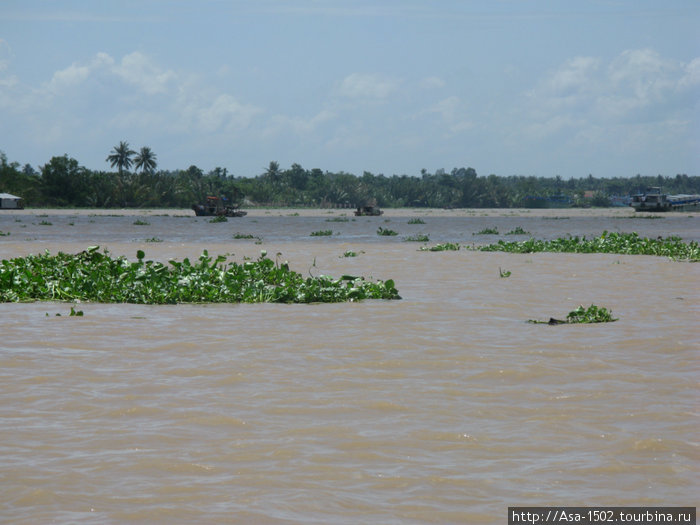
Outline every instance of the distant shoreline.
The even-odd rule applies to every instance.
[[[651,215],[662,217],[667,215],[698,214],[698,212],[667,212],[667,214],[639,213],[630,207],[610,207],[606,208],[458,208],[452,209],[430,208],[383,208],[383,215],[379,217],[364,217],[368,219],[381,220],[382,217],[479,217],[494,216],[553,217],[622,217],[635,216],[642,217]],[[31,216],[50,215],[73,215],[84,216],[88,215],[109,216],[154,216],[163,215],[195,217],[193,210],[182,208],[26,208],[20,209],[2,210],[2,213]],[[354,208],[259,208],[251,207],[243,209],[248,212],[247,217],[233,220],[245,220],[250,217],[275,216],[302,216],[307,217],[354,216]]]

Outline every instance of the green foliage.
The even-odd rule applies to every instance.
[[[134,303],[145,304],[269,302],[298,303],[359,301],[365,299],[400,299],[393,280],[370,282],[361,277],[346,276],[336,279],[326,276],[304,278],[301,274],[290,270],[287,262],[279,264],[267,257],[264,250],[257,261],[247,259],[241,264],[234,263],[226,264],[226,256],[210,257],[205,250],[196,262],[171,260],[168,265],[145,259],[145,252],[137,250],[137,262],[131,262],[123,257],[111,257],[108,251],[99,252],[99,247],[93,246],[73,256],[60,252],[54,256],[48,253],[0,261],[0,302],[41,301],[91,301],[107,303]]]
[[[446,242],[448,243],[440,243],[434,246],[430,247],[421,247],[419,251],[430,251],[434,252],[441,251],[458,251],[460,248],[460,244],[454,243]]]
[[[342,257],[357,257],[358,255],[358,253],[354,251],[348,250],[343,253]]]
[[[474,235],[498,235],[499,233],[498,229],[496,228],[485,228],[480,231],[475,233],[472,234]]]
[[[77,316],[82,317],[84,314],[85,313],[81,310],[76,311],[74,307],[71,307],[71,308],[69,316]]]
[[[41,178],[41,188],[43,193],[47,196],[46,200],[48,204],[62,206],[70,205],[71,203],[84,199],[88,191],[89,172],[84,168],[79,166],[77,161],[64,155],[60,157],[54,157],[46,165],[41,168],[42,173]]]
[[[494,244],[474,247],[473,249],[483,251],[500,251],[516,253],[555,252],[578,253],[610,253],[619,254],[664,256],[679,260],[700,261],[700,247],[697,241],[684,242],[677,236],[653,239],[641,237],[636,233],[617,233],[604,231],[601,236],[590,239],[578,236],[551,240],[536,240],[532,238],[528,240],[517,242],[506,242],[501,240]]]
[[[426,224],[424,223],[426,222],[419,218],[412,218],[408,220],[408,224]]]
[[[663,215],[653,214],[643,214],[635,213],[637,214],[626,216],[615,216],[611,218],[616,219],[631,219],[640,220],[638,219],[651,220],[664,219],[668,216]]]
[[[10,232],[6,232],[0,231],[0,236],[9,236],[10,234]]]
[[[506,278],[510,277],[512,272],[507,270],[502,270],[499,266],[499,276],[502,278]]]
[[[386,229],[380,226],[377,231],[377,235],[384,236],[395,236],[399,234],[395,231],[387,228]]]
[[[224,215],[220,215],[213,217],[207,222],[212,223],[221,223],[228,222],[228,218]]]
[[[599,307],[596,305],[592,304],[587,308],[585,308],[581,305],[567,314],[567,323],[591,323],[612,322],[618,320],[612,317],[612,311],[603,307]]]
[[[618,319],[613,317],[611,310],[592,304],[587,308],[580,305],[574,310],[568,313],[566,320],[551,318],[547,321],[528,320],[529,323],[536,324],[547,324],[551,325],[566,324],[591,324],[617,321]]]
[[[331,230],[318,230],[320,231],[315,231],[310,234],[312,236],[329,236],[333,235],[333,231]]]
[[[404,241],[409,242],[429,242],[429,236],[424,234],[416,234],[418,235],[409,236],[404,238]]]
[[[589,176],[580,179],[556,177],[478,175],[473,168],[438,169],[433,174],[424,169],[418,176],[373,174],[365,171],[361,176],[344,172],[333,173],[316,168],[308,170],[296,163],[285,170],[275,161],[262,173],[235,177],[224,168],[217,167],[207,173],[193,165],[185,169],[156,171],[156,155],[146,146],[138,153],[130,149],[129,143],[122,141],[110,153],[106,160],[117,173],[89,170],[79,165],[77,160],[66,157],[54,157],[37,171],[29,165],[8,162],[6,156],[0,150],[0,190],[22,196],[26,206],[134,207],[171,207],[186,208],[210,195],[226,196],[232,204],[241,204],[244,198],[261,206],[301,206],[350,208],[373,200],[380,207],[456,207],[463,208],[568,207],[574,205],[609,205],[611,196],[628,196],[650,186],[658,186],[668,193],[700,194],[700,176],[642,176],[606,179]],[[593,191],[593,198],[583,198],[588,193]],[[132,166],[140,173],[129,172]]]
[[[526,231],[522,228],[523,227],[518,226],[517,227],[510,231],[505,234],[508,235],[527,235],[530,233]]]
[[[255,235],[249,234],[235,233],[233,236],[234,239],[256,239],[257,237],[253,236]]]
[[[157,165],[156,154],[152,151],[150,147],[142,147],[140,151],[136,156],[134,160],[135,164],[134,163],[135,170],[141,169],[143,173],[144,172],[153,173]]]
[[[145,239],[145,242],[150,243],[156,243],[163,242],[162,239],[155,237],[151,237],[153,238]]]
[[[132,223],[135,225],[150,225],[150,223],[149,222],[138,219]]]
[[[119,145],[114,147],[112,151],[105,160],[110,163],[111,167],[117,167],[120,174],[122,174],[124,170],[128,170],[134,161],[130,157],[137,153],[130,149],[128,142],[124,141],[120,141]]]

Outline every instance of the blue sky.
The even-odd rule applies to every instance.
[[[418,175],[422,169],[473,167],[478,174],[556,176],[565,177],[700,174],[700,2],[693,0],[530,1],[526,0],[249,0],[146,0],[104,1],[82,0],[4,0],[0,2],[0,148],[10,160],[39,167],[56,155],[68,154],[90,169],[108,170],[107,154],[123,139],[135,149],[148,145],[157,155],[160,169],[225,168],[237,176],[256,176],[272,161],[337,172]]]

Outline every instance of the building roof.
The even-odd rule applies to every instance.
[[[19,199],[22,198],[8,193],[0,193],[0,199]]]

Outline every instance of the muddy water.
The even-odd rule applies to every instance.
[[[93,243],[131,258],[139,248],[153,259],[196,257],[205,249],[240,260],[266,250],[305,274],[357,274],[395,281],[403,300],[326,305],[191,305],[161,306],[82,304],[83,317],[68,317],[71,305],[60,303],[0,304],[0,521],[15,523],[504,523],[508,505],[697,505],[700,465],[698,387],[700,265],[644,256],[425,252],[403,238],[424,233],[433,242],[479,243],[527,237],[504,234],[519,226],[537,238],[599,234],[604,230],[700,239],[699,215],[671,215],[655,220],[635,216],[627,210],[429,212],[398,210],[379,218],[352,218],[342,212],[253,211],[246,217],[214,225],[185,211],[93,212],[29,211],[1,213],[0,259],[49,250],[78,251]],[[610,307],[620,321],[605,325],[555,326],[527,324],[527,320],[562,316],[579,304]],[[395,237],[376,236],[378,226],[398,231]],[[331,237],[310,237],[310,231],[333,229]],[[497,228],[501,235],[474,235],[485,228]],[[234,234],[252,234],[260,239],[234,239]],[[421,217],[426,224],[407,224],[411,217]],[[500,278],[499,268],[513,272],[509,278]],[[359,256],[341,257],[349,249]]]

